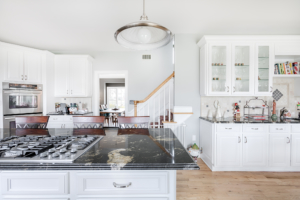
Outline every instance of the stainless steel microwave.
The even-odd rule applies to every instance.
[[[43,112],[43,88],[41,84],[28,84],[10,83],[4,82],[2,86],[3,90],[3,96],[2,94],[3,100],[3,115],[6,116],[12,115],[29,114],[39,113]]]

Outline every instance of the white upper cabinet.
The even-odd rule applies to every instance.
[[[254,79],[253,81],[254,70],[253,53],[254,47],[252,44],[246,43],[234,43],[232,46],[232,63],[231,67],[232,77],[231,81],[232,85],[232,95],[239,96],[249,95],[253,94],[254,90]]]
[[[91,79],[92,69],[92,59],[90,56],[78,55],[56,55],[55,58],[55,97],[87,97],[91,96],[92,78]]]
[[[205,96],[272,96],[272,91],[274,60],[275,56],[274,51],[274,41],[272,43],[268,37],[252,36],[205,36],[197,43],[200,47],[200,95]],[[270,42],[260,42],[265,40]]]
[[[255,48],[255,79],[254,77],[255,83],[255,94],[257,94],[260,96],[268,96],[272,95],[273,89],[273,85],[272,87],[273,81],[272,74],[275,72],[273,71],[274,65],[274,45],[270,43],[256,43]]]
[[[2,59],[0,67],[4,69],[4,81],[26,82],[39,83],[41,82],[42,72],[42,67],[43,51],[37,50],[9,44],[4,43],[0,43],[0,47],[1,49],[0,53]]]

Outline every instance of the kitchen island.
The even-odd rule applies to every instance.
[[[1,199],[27,199],[76,200],[108,199],[113,200],[117,199],[150,200],[171,200],[176,199],[176,170],[195,170],[199,169],[182,145],[170,129],[145,129],[149,132],[141,131],[137,129],[127,132],[118,132],[118,129],[107,129],[101,140],[97,142],[82,155],[72,163],[42,163],[31,163],[26,160],[12,163],[0,162],[1,178]],[[46,133],[52,136],[63,136],[74,135],[77,129],[48,129]],[[1,138],[8,136],[8,131],[1,129]],[[88,136],[90,130],[85,129]],[[16,134],[21,135],[18,131]]]
[[[300,171],[300,120],[296,119],[288,119],[273,121],[270,119],[258,121],[259,120],[251,120],[244,118],[237,119],[231,118],[212,118],[200,117],[200,147],[202,151],[201,158],[212,171]]]

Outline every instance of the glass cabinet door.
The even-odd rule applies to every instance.
[[[230,51],[230,46],[228,45],[219,45],[221,46],[215,45],[211,45],[210,48],[210,55],[209,53],[210,59],[210,63],[208,63],[209,69],[209,90],[210,94],[221,95],[225,95],[230,93],[230,84],[229,86],[230,81],[228,77],[230,76],[230,68],[228,68],[230,63]]]
[[[254,70],[252,58],[253,58],[253,46],[251,45],[233,45],[233,52],[232,57],[233,55],[232,61],[233,59],[232,68],[232,94],[235,95],[248,95],[254,92],[253,80]]]
[[[271,65],[271,52],[270,45],[257,45],[256,48],[256,63],[255,78],[256,82],[255,87],[255,93],[261,95],[265,95],[270,96],[272,93],[272,80],[271,75],[273,67]]]

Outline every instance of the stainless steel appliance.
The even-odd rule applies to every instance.
[[[33,136],[28,135],[20,137],[16,136],[11,136],[0,140],[0,162],[13,162],[46,163],[71,163],[79,157],[89,149],[103,138],[103,136],[90,136],[86,135],[76,136]]]
[[[10,125],[13,123],[15,116],[23,115],[30,116],[41,116],[43,111],[43,88],[41,84],[23,84],[3,82],[2,86],[3,90],[2,92],[3,100],[3,128],[10,128]]]

